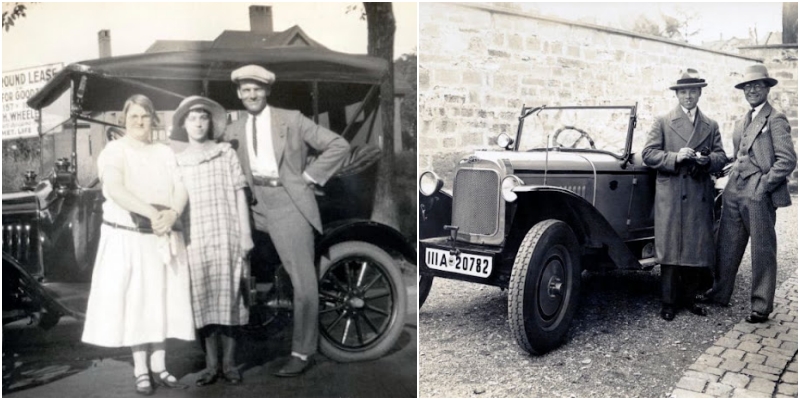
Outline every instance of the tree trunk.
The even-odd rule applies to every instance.
[[[396,186],[395,181],[394,166],[395,162],[394,143],[394,81],[393,48],[396,25],[391,3],[379,3],[365,2],[364,5],[368,28],[368,55],[382,58],[388,62],[388,75],[381,85],[380,96],[382,155],[378,168],[378,181],[376,187],[372,220],[397,228],[398,224],[397,208],[394,200],[396,195],[393,190]]]

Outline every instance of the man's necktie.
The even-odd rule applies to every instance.
[[[687,112],[689,118],[693,125],[695,121],[694,109],[690,110],[689,109],[688,114]]]
[[[752,115],[753,115],[755,110],[753,109],[752,109],[747,113],[745,123],[745,129],[749,126],[752,121]]]
[[[252,122],[252,144],[254,152],[254,153],[257,157],[258,154],[257,139],[256,120],[256,116],[254,114],[252,117],[253,124]]]

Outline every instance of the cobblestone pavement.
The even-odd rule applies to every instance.
[[[776,292],[774,311],[767,322],[756,324],[750,324],[742,320],[704,352],[688,369],[677,383],[670,397],[684,398],[717,397],[798,398],[798,368],[797,355],[798,343],[797,298],[798,278],[796,270]]]

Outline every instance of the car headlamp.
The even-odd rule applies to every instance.
[[[508,175],[502,180],[501,185],[501,193],[505,201],[509,202],[513,202],[517,199],[517,195],[512,191],[517,187],[523,184],[523,181],[515,175]]]
[[[420,175],[419,182],[419,189],[422,194],[426,196],[430,196],[437,192],[443,186],[443,182],[433,171],[427,171]]]
[[[496,141],[497,145],[505,149],[509,149],[510,147],[513,143],[513,139],[511,139],[511,137],[504,133],[501,133],[496,139]]]

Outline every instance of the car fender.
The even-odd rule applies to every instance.
[[[445,236],[449,235],[449,232],[444,230],[444,225],[451,225],[452,213],[452,195],[444,190],[440,190],[430,196],[426,196],[418,192],[419,210],[419,217],[418,221],[419,231],[419,238],[422,239]]]
[[[643,269],[637,258],[601,213],[589,202],[575,193],[563,188],[548,186],[520,186],[514,189],[518,199],[514,202],[514,217],[509,236],[509,240],[517,239],[521,240],[530,228],[541,220],[555,218],[563,221],[571,227],[582,246],[590,248],[605,248],[617,268],[624,269]]]
[[[390,254],[394,253],[402,255],[409,263],[416,265],[416,250],[414,244],[407,239],[397,230],[389,226],[374,221],[362,219],[347,219],[334,222],[325,226],[322,235],[317,242],[315,250],[317,254],[334,245],[345,241],[356,240],[374,244]]]
[[[4,251],[2,252],[3,268],[3,279],[11,279],[18,276],[20,288],[35,302],[41,307],[49,312],[51,312],[66,316],[71,316],[78,319],[83,319],[84,314],[70,309],[64,305],[49,292],[36,278],[26,271],[22,265],[11,255]]]

